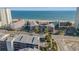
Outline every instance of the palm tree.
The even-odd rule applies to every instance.
[[[52,50],[57,51],[58,49],[57,43],[54,41],[52,43]]]
[[[51,33],[48,33],[45,37],[46,41],[48,46],[47,45],[47,50],[50,50],[57,51],[58,49],[57,45],[54,39],[52,39]]]
[[[48,44],[48,49],[51,48],[52,48],[52,37],[50,33],[48,33],[45,37],[46,41]]]

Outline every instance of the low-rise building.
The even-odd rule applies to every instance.
[[[22,35],[21,36],[14,40],[13,46],[14,44],[14,49],[15,51],[18,50],[26,48],[30,48],[34,49],[35,48],[39,48],[38,44],[39,46],[39,38],[34,36]]]
[[[28,21],[28,23],[26,27],[28,27],[25,29],[27,29],[32,32],[33,32],[35,27],[39,25],[35,22],[37,21]]]
[[[0,33],[0,51],[7,51],[7,47],[6,43],[7,37],[10,35],[8,34]]]
[[[15,34],[11,36],[10,34],[6,34],[0,33],[0,51],[19,51],[21,49],[25,49],[25,48],[29,49],[29,48],[33,50],[35,50],[35,48],[39,50],[39,43],[40,45],[39,37],[37,36],[32,36],[25,34],[18,34],[20,35]],[[26,49],[26,51],[27,51],[27,50]]]
[[[66,29],[65,34],[66,35],[71,35],[75,36],[79,35],[79,33],[78,33],[76,28],[72,27],[70,27]]]
[[[18,20],[17,22],[10,24],[9,28],[10,26],[10,29],[17,30],[22,29],[24,27],[25,23],[25,21],[23,20]]]
[[[59,28],[67,28],[72,26],[72,23],[70,22],[59,22]]]
[[[28,26],[27,24],[26,29],[28,29],[28,31],[34,32],[34,29],[37,27],[41,34],[42,31],[42,34],[47,27],[48,27],[48,31],[49,31],[53,32],[54,28],[54,24],[53,23],[45,22],[38,22],[38,23],[35,21],[28,21]]]

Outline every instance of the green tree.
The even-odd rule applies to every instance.
[[[34,31],[35,33],[39,33],[40,32],[39,27],[36,26],[34,29]]]
[[[53,41],[52,44],[52,49],[53,51],[57,51],[58,49],[57,45],[55,41]]]
[[[44,33],[48,33],[49,31],[48,32],[48,28],[47,26],[44,30]]]
[[[72,26],[72,23],[71,22],[67,22],[66,25],[67,26]]]
[[[48,44],[48,49],[51,48],[52,48],[52,37],[50,33],[48,33],[45,37],[46,41]]]
[[[45,37],[45,39],[48,45],[47,48],[47,50],[51,49],[49,50],[57,51],[58,50],[56,42],[55,43],[54,39],[52,39],[51,33],[48,33]]]

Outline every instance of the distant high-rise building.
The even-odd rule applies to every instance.
[[[2,26],[10,24],[12,21],[11,13],[10,9],[5,8],[1,8],[0,11],[0,21]]]
[[[79,29],[79,7],[77,7],[76,16],[75,23],[75,27]]]

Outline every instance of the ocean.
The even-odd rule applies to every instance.
[[[15,19],[35,19],[39,20],[37,19],[44,20],[42,19],[47,20],[70,20],[71,21],[75,19],[75,15],[76,11],[13,11],[12,9],[11,14],[12,12],[12,18]]]

